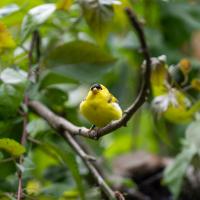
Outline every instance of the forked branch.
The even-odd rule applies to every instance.
[[[97,139],[105,135],[110,133],[115,130],[123,126],[126,126],[127,123],[133,115],[143,104],[146,100],[149,92],[150,81],[151,65],[151,61],[149,53],[144,34],[143,30],[135,14],[128,8],[126,8],[125,11],[130,21],[138,36],[140,43],[141,47],[141,51],[143,54],[146,64],[144,67],[142,75],[143,75],[143,80],[141,86],[140,91],[134,102],[124,111],[123,117],[119,120],[113,122],[104,127],[98,129],[90,130],[84,127],[79,127],[75,125],[63,118],[56,115],[52,112],[49,109],[39,102],[35,101],[30,102],[29,105],[32,109],[46,120],[49,122],[49,123],[53,128],[65,130],[69,132],[70,134],[75,135],[79,135],[90,138],[95,139]]]
[[[143,30],[135,14],[128,8],[126,8],[125,11],[129,19],[131,24],[135,30],[140,42],[141,48],[141,52],[143,53],[144,59],[146,63],[144,67],[142,75],[143,79],[141,86],[140,91],[134,102],[124,111],[123,117],[119,120],[113,122],[102,128],[91,130],[84,127],[79,127],[73,124],[67,120],[59,116],[54,113],[44,105],[37,101],[29,101],[29,107],[35,112],[48,122],[50,126],[56,130],[71,146],[75,151],[82,159],[101,188],[110,199],[124,199],[123,195],[117,195],[106,183],[104,179],[98,171],[97,169],[90,159],[88,159],[88,156],[77,142],[73,136],[78,135],[86,137],[93,139],[97,139],[123,126],[126,126],[127,123],[137,110],[143,105],[147,98],[149,92],[151,67],[151,61]]]

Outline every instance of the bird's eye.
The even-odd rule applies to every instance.
[[[97,84],[93,84],[91,87],[91,91],[92,90],[95,88],[99,90],[103,90],[102,89],[101,85],[96,83]]]

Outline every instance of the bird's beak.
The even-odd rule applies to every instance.
[[[98,90],[97,88],[93,88],[92,90],[93,94],[97,94]]]

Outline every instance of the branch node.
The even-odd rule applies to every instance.
[[[59,123],[55,125],[55,129],[62,133],[66,130],[62,123]]]
[[[123,113],[124,115],[128,114],[128,111],[124,110]]]
[[[82,129],[80,127],[78,130],[78,135],[81,135],[82,133]]]
[[[98,132],[98,128],[93,128],[95,129],[89,129],[87,133],[88,137],[94,139],[94,140],[98,140],[99,138],[100,137]]]
[[[91,161],[97,161],[97,159],[93,156],[85,154],[84,157],[86,160]]]

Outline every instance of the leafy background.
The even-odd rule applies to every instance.
[[[199,2],[194,0],[164,0],[89,0],[60,0],[56,1],[30,0],[5,0],[0,2],[0,140],[0,191],[1,199],[15,199],[15,194],[17,190],[18,180],[16,173],[19,169],[23,171],[23,188],[27,199],[52,200],[57,199],[61,200],[68,199],[102,199],[101,194],[81,160],[61,138],[57,136],[45,121],[29,110],[29,120],[27,128],[30,138],[24,148],[19,144],[23,127],[23,117],[19,111],[28,109],[22,104],[25,92],[33,99],[41,101],[55,112],[77,125],[90,127],[89,123],[80,115],[78,107],[92,83],[97,82],[106,85],[109,89],[119,100],[121,106],[124,110],[136,97],[140,83],[140,68],[143,58],[139,51],[139,42],[124,12],[125,7],[132,7],[143,25],[151,56],[156,57],[166,54],[168,65],[176,65],[181,59],[186,58],[191,62],[190,80],[199,79],[200,59],[200,21]],[[129,122],[127,127],[122,128],[108,135],[97,141],[81,138],[88,144],[101,163],[101,168],[109,174],[113,174],[113,164],[116,158],[131,152],[143,151],[164,157],[175,157],[175,161],[165,171],[165,178],[162,184],[167,184],[174,197],[178,198],[188,166],[193,164],[194,156],[198,163],[200,138],[198,134],[200,124],[198,118],[184,124],[169,122],[163,116],[157,117],[151,106],[152,96]],[[32,34],[35,30],[39,31],[41,38],[41,57],[38,63],[33,55],[32,69],[40,67],[38,81],[34,84],[26,79],[29,67],[29,59],[28,54]],[[130,178],[123,177],[121,184],[128,188],[138,188]],[[196,88],[187,93],[197,101],[199,97],[199,84]],[[17,164],[16,160],[25,151],[24,165]],[[113,178],[107,177],[111,184]]]

